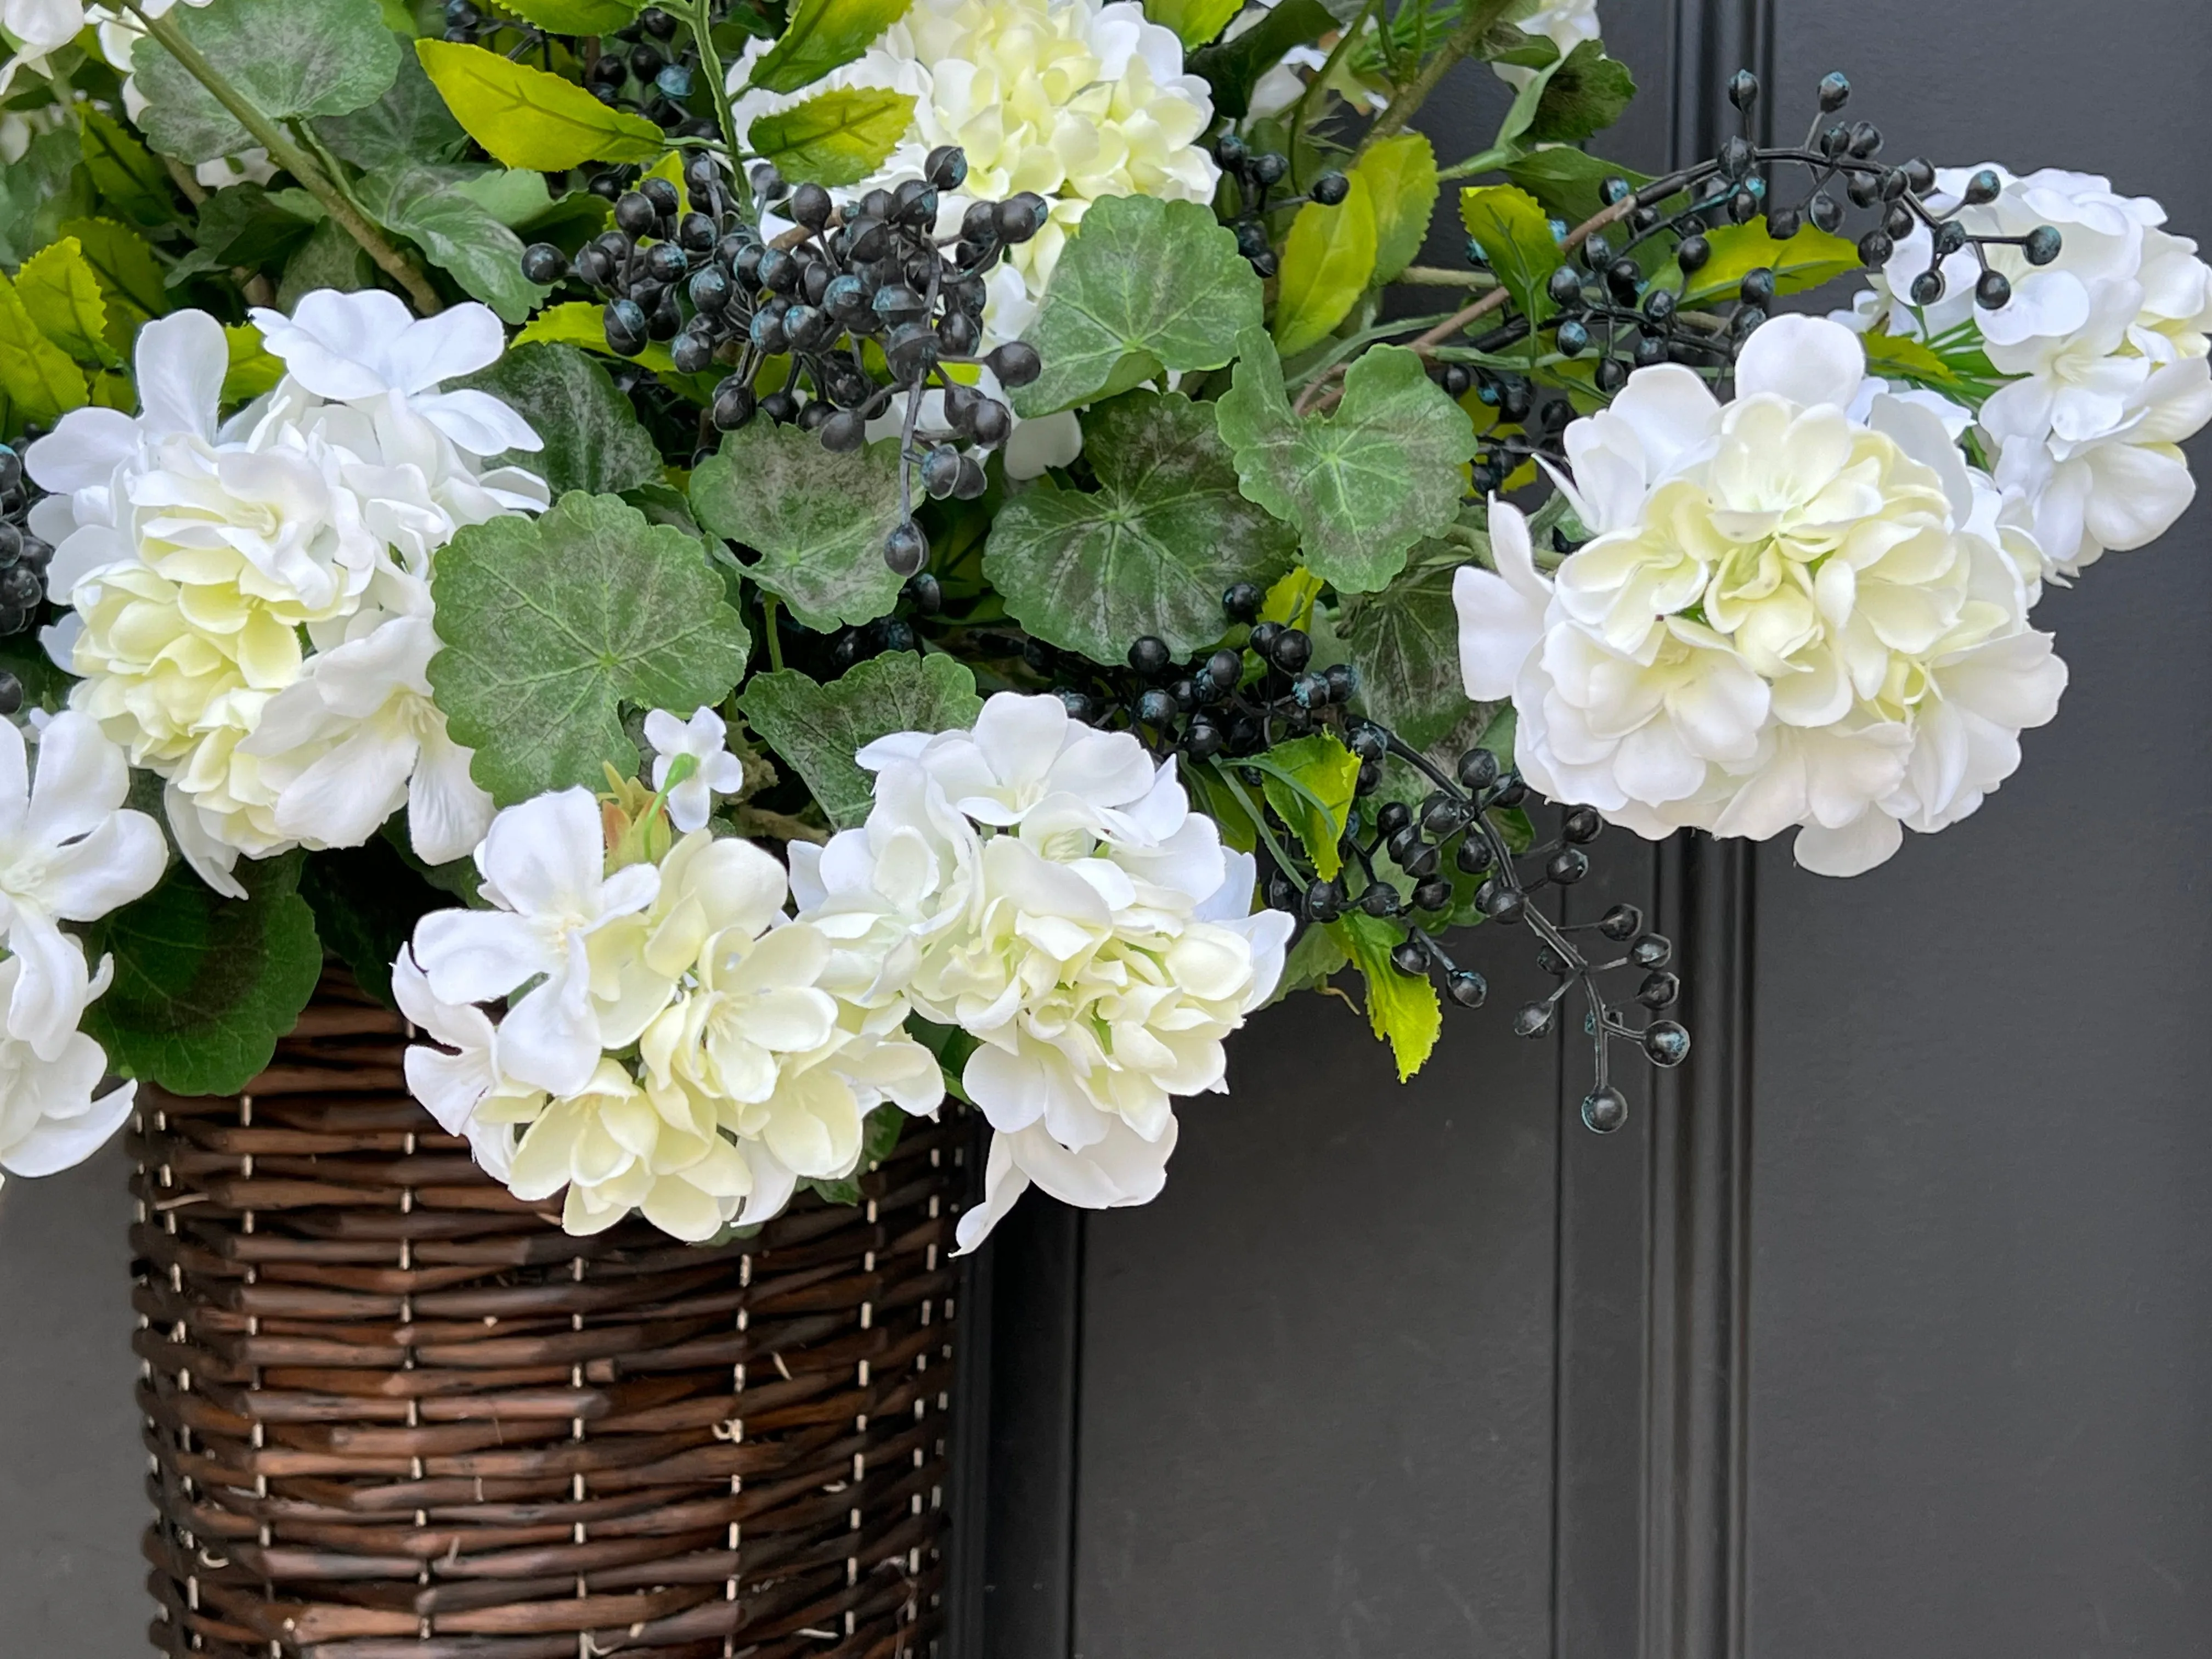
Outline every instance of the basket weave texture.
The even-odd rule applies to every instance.
[[[577,1239],[485,1176],[404,1091],[404,1023],[333,972],[264,1073],[237,1099],[183,1099],[144,1091],[134,1135],[141,1403],[158,1518],[146,1535],[158,1650],[220,1659],[541,1659],[635,1652],[665,1659],[926,1659],[939,1644],[956,1268],[948,1262],[963,1170],[963,1126],[916,1123],[851,1208],[803,1199],[753,1237],[718,1247],[683,1247],[638,1222]]]

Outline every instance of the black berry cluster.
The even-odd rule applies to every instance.
[[[35,627],[44,620],[47,599],[46,571],[53,553],[52,547],[29,532],[27,522],[32,507],[41,493],[27,478],[17,450],[0,444],[0,635],[13,635]]]
[[[1280,261],[1272,244],[1266,217],[1269,213],[1299,206],[1310,200],[1328,207],[1342,204],[1349,191],[1349,182],[1342,172],[1327,171],[1316,177],[1308,194],[1274,194],[1291,176],[1288,157],[1275,151],[1256,151],[1234,132],[1225,132],[1214,142],[1213,152],[1218,163],[1237,186],[1235,215],[1227,222],[1237,237],[1240,252],[1262,279],[1276,275]]]
[[[981,496],[988,485],[979,453],[1002,444],[1012,428],[1009,409],[948,372],[952,364],[982,364],[1008,389],[1030,383],[1042,369],[1035,348],[1013,341],[981,353],[987,274],[1009,247],[1030,239],[1044,223],[1046,204],[1032,192],[970,205],[954,236],[936,235],[941,194],[957,191],[967,177],[964,154],[943,146],[928,155],[922,177],[841,205],[818,184],[790,185],[764,163],[750,175],[755,197],[794,222],[792,229],[767,240],[741,209],[733,181],[714,155],[696,154],[686,166],[687,206],[667,179],[650,177],[615,201],[616,226],[569,258],[547,243],[525,250],[524,273],[541,284],[571,279],[606,297],[604,322],[609,349],[628,358],[663,342],[681,374],[726,369],[711,400],[710,426],[726,433],[762,416],[814,433],[832,453],[859,449],[868,425],[904,394],[901,515],[883,548],[887,564],[902,576],[921,571],[928,544],[911,512],[916,487],[933,498]],[[761,376],[772,360],[784,362],[782,383],[761,391]],[[922,425],[928,392],[939,392],[932,426]]]

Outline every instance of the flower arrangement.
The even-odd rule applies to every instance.
[[[2057,709],[2067,674],[2035,608],[2106,554],[2155,541],[2193,494],[2179,442],[2212,419],[2212,271],[2154,204],[2082,173],[1893,161],[1832,75],[1805,144],[1756,143],[1757,80],[1731,83],[1742,131],[1696,164],[1649,179],[1590,151],[1635,91],[1589,3],[1376,6],[1305,0],[0,0],[9,42],[0,228],[0,1169],[36,1176],[81,1159],[123,1121],[139,1079],[186,1095],[234,1092],[264,1064],[333,957],[413,1024],[410,1088],[492,1176],[586,1234],[634,1214],[685,1242],[759,1225],[805,1188],[839,1200],[915,1116],[964,1101],[994,1131],[972,1249],[1030,1186],[1087,1207],[1145,1203],[1164,1185],[1182,1101],[1228,1086],[1227,1036],[1269,1000],[1340,979],[1408,1077],[1456,1008],[1486,1003],[1488,934],[1522,929],[1557,988],[1510,1016],[1532,1037],[1586,1000],[1594,1131],[1626,1118],[1611,1057],[1684,1060],[1671,943],[1628,906],[1570,931],[1545,900],[1583,878],[1601,830],[1793,839],[1808,870],[1856,876],[1982,807]],[[1413,118],[1460,63],[1487,63],[1515,95],[1482,153],[1440,158]],[[1856,280],[1832,315],[1795,296]]]

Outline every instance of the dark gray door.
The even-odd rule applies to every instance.
[[[2204,1103],[2212,775],[2196,754],[2212,686],[2212,550],[2200,511],[2152,551],[2113,556],[2038,612],[2075,672],[2058,722],[2027,737],[2026,768],[1972,820],[1850,884],[1806,876],[1779,850],[1600,844],[1623,895],[1653,896],[1691,956],[1698,1057],[1616,1137],[1599,1140],[1572,1121],[1581,1079],[1556,1049],[1515,1043],[1499,1016],[1462,1018],[1417,1085],[1399,1090],[1350,1010],[1311,1000],[1270,1012],[1239,1041],[1230,1098],[1194,1104],[1166,1195],[1149,1209],[1078,1218],[1031,1201],[994,1245],[989,1531],[971,1590],[971,1654],[1006,1659],[1439,1659],[1444,1656],[1762,1659],[2182,1659],[2212,1648],[2212,1115]],[[1821,73],[1845,69],[1898,154],[2101,171],[2212,236],[2212,9],[2198,0],[1610,1],[1605,33],[1646,94],[1607,152],[1653,167],[1709,141],[1713,87],[1746,64],[1780,92],[1779,128],[1799,130]],[[1464,154],[1495,121],[1497,94],[1479,70],[1460,77],[1434,130]],[[1534,969],[1494,944],[1500,981],[1534,983]]]

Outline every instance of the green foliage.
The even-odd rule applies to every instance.
[[[101,200],[135,224],[150,228],[172,223],[179,214],[166,171],[133,132],[88,100],[75,106],[81,134],[82,155],[93,186]]]
[[[1109,197],[1094,204],[1063,252],[1038,315],[1024,337],[1038,349],[1044,367],[1039,380],[1012,394],[1016,412],[1030,417],[1113,395],[1170,370],[1211,369],[1228,362],[1239,331],[1260,325],[1262,288],[1228,231],[1203,204],[1140,197]]]
[[[387,1006],[395,1006],[391,989],[392,968],[421,915],[447,902],[394,844],[377,836],[360,848],[318,851],[306,855],[298,890],[313,910],[317,931],[324,945],[343,960],[363,991]]]
[[[820,631],[867,623],[892,611],[903,582],[884,564],[882,544],[900,516],[897,442],[887,438],[850,455],[832,454],[810,433],[760,420],[726,436],[720,451],[693,471],[690,496],[699,523],[709,532],[758,551],[762,558],[745,568],[748,578],[781,599],[805,626]]]
[[[33,135],[23,155],[0,169],[0,262],[14,265],[53,239],[63,219],[91,212],[94,205],[88,173],[79,167],[82,142],[76,125]]]
[[[629,23],[641,8],[632,0],[501,0],[502,9],[553,34],[574,36],[609,34]]]
[[[106,304],[99,279],[76,237],[64,237],[22,264],[15,277],[17,292],[33,324],[52,343],[81,364],[91,368],[120,368],[124,360],[110,340]]]
[[[1620,177],[1634,190],[1650,181],[1648,176],[1571,146],[1560,145],[1536,149],[1510,162],[1504,170],[1511,182],[1533,196],[1548,215],[1572,227],[1596,215],[1605,204],[1599,191],[1604,179]]]
[[[575,83],[476,46],[422,39],[415,47],[422,66],[457,121],[489,155],[507,166],[555,173],[595,161],[623,162],[652,161],[666,148],[661,130],[641,116],[610,108]]]
[[[797,0],[781,38],[754,64],[748,85],[775,93],[794,92],[860,57],[876,39],[904,15],[910,0]]]
[[[251,323],[224,326],[228,360],[220,400],[225,408],[252,400],[270,390],[283,378],[284,362],[266,350],[260,333]]]
[[[1462,221],[1522,313],[1534,322],[1548,316],[1556,309],[1546,291],[1546,281],[1565,258],[1545,210],[1534,197],[1514,185],[1463,188],[1461,198]]]
[[[289,313],[305,295],[324,287],[349,293],[375,285],[374,268],[365,251],[343,227],[327,219],[319,222],[285,262],[278,292],[278,308]]]
[[[1175,31],[1187,52],[1215,40],[1243,9],[1243,0],[1146,0],[1144,9],[1148,20]]]
[[[599,786],[606,763],[628,774],[639,757],[619,718],[623,705],[688,711],[722,701],[741,674],[750,641],[741,617],[724,601],[722,585],[696,540],[672,527],[653,526],[618,497],[568,493],[537,520],[506,516],[463,529],[439,556],[432,587],[444,649],[431,661],[428,678],[456,739],[476,750],[471,775],[501,805],[568,785]]]
[[[1295,836],[1322,878],[1334,879],[1344,868],[1340,844],[1347,823],[1361,763],[1334,733],[1323,731],[1274,745],[1250,763],[1261,769],[1265,800]]]
[[[1460,469],[1473,455],[1476,437],[1468,417],[1428,376],[1421,359],[1395,346],[1373,348],[1354,362],[1345,377],[1343,400],[1330,415],[1300,416],[1291,410],[1278,358],[1266,337],[1255,329],[1242,336],[1232,387],[1218,405],[1219,431],[1234,453],[1243,494],[1298,530],[1305,564],[1343,593],[1367,592],[1386,586],[1403,566],[1409,549],[1455,521],[1464,483]]]
[[[1423,543],[1414,550],[1405,572],[1380,592],[1362,596],[1347,605],[1342,632],[1351,660],[1359,670],[1362,708],[1370,717],[1395,730],[1409,744],[1422,750],[1446,736],[1468,709],[1462,680],[1452,585],[1455,569],[1469,562],[1465,550],[1449,543]]]
[[[85,928],[85,944],[92,960],[112,952],[115,975],[110,989],[87,1010],[82,1028],[103,1044],[116,1071],[185,1096],[234,1094],[268,1065],[279,1037],[290,1029],[314,990],[324,959],[313,914],[298,892],[303,856],[296,853],[266,860],[240,860],[235,874],[249,896],[240,901],[216,894],[185,866],[176,864],[152,892]]]
[[[43,334],[15,283],[0,276],[0,392],[7,397],[14,428],[28,420],[50,426],[60,415],[86,404],[90,398],[86,375],[65,352]]]
[[[1284,967],[1269,1006],[1297,993],[1318,989],[1349,963],[1350,957],[1334,933],[1327,927],[1308,926],[1301,931],[1286,954]]]
[[[1092,407],[1085,418],[1085,455],[1099,486],[1094,493],[1058,486],[1047,477],[1006,501],[992,527],[982,569],[1012,617],[1036,637],[1104,663],[1115,663],[1140,635],[1156,635],[1180,656],[1212,641],[1222,633],[1221,595],[1235,581],[1270,582],[1289,566],[1295,538],[1282,525],[1240,495],[1234,459],[1215,430],[1215,406],[1144,388]]]
[[[1285,52],[1328,33],[1335,25],[1330,12],[1317,0],[1281,0],[1255,27],[1231,40],[1222,40],[1192,54],[1187,67],[1208,82],[1217,114],[1239,120],[1249,112],[1251,91],[1263,75],[1280,61]]]
[[[1365,183],[1376,228],[1375,283],[1386,283],[1396,277],[1417,258],[1427,235],[1440,189],[1433,148],[1425,135],[1408,132],[1384,138],[1369,148],[1354,166],[1352,177]]]
[[[449,272],[469,294],[489,305],[506,321],[514,325],[525,319],[550,290],[529,282],[520,272],[521,240],[464,186],[491,176],[476,170],[400,162],[365,173],[354,185],[362,207],[381,225],[415,241],[431,263]]]
[[[860,748],[890,732],[935,732],[971,726],[981,711],[973,674],[964,665],[947,655],[890,652],[857,665],[826,687],[793,669],[757,676],[746,685],[738,704],[755,734],[800,775],[835,828],[850,828],[866,820],[872,801],[872,782],[853,759]]]
[[[1377,228],[1368,179],[1356,171],[1347,177],[1347,193],[1340,204],[1332,207],[1310,201],[1299,208],[1283,247],[1273,333],[1279,352],[1292,356],[1327,337],[1348,314],[1376,273]]]
[[[166,19],[264,115],[279,122],[302,117],[343,115],[373,103],[393,84],[401,54],[375,0],[216,0],[206,8],[178,7]],[[132,50],[132,71],[149,103],[143,127],[155,148],[190,164],[212,161],[251,148],[255,142],[242,125],[189,70],[156,41],[148,38]]]
[[[1725,225],[1705,234],[1711,252],[1707,261],[1684,283],[1678,266],[1671,259],[1655,279],[1659,284],[1683,286],[1682,306],[1688,307],[1733,297],[1745,276],[1756,269],[1771,269],[1778,295],[1814,289],[1861,266],[1856,246],[1851,241],[1808,224],[1787,240],[1778,240],[1770,233],[1763,215],[1742,225]]]
[[[540,342],[562,343],[604,356],[614,356],[606,343],[602,306],[586,301],[571,301],[552,306],[540,313],[514,337],[514,347]],[[634,362],[653,372],[673,372],[673,362],[665,343],[650,343]]]
[[[878,168],[903,137],[912,119],[915,99],[910,94],[871,88],[827,91],[788,109],[757,117],[750,130],[749,147],[795,183],[810,181],[832,186],[854,184]]]
[[[377,100],[348,114],[321,118],[313,125],[326,146],[341,158],[367,170],[398,163],[437,161],[449,158],[467,137],[416,56],[403,52],[396,79]]]
[[[1581,40],[1552,72],[1524,137],[1534,142],[1577,143],[1613,125],[1636,94],[1635,80],[1626,66],[1606,55],[1601,40]]]
[[[69,220],[60,227],[63,235],[75,239],[100,285],[106,315],[108,344],[126,356],[138,328],[152,317],[165,314],[171,307],[161,272],[149,244],[135,231],[112,220],[94,218]]]
[[[640,422],[630,400],[617,389],[606,370],[572,346],[538,343],[508,349],[497,362],[455,386],[482,390],[498,397],[529,421],[544,443],[542,452],[514,453],[500,459],[539,473],[556,496],[578,489],[592,495],[616,495],[662,479],[659,451]]]
[[[1327,925],[1328,931],[1364,979],[1366,1011],[1374,1035],[1390,1042],[1401,1083],[1408,1079],[1426,1062],[1442,1031],[1441,1003],[1434,984],[1427,975],[1401,974],[1390,961],[1390,951],[1406,937],[1398,923],[1353,911]]]

